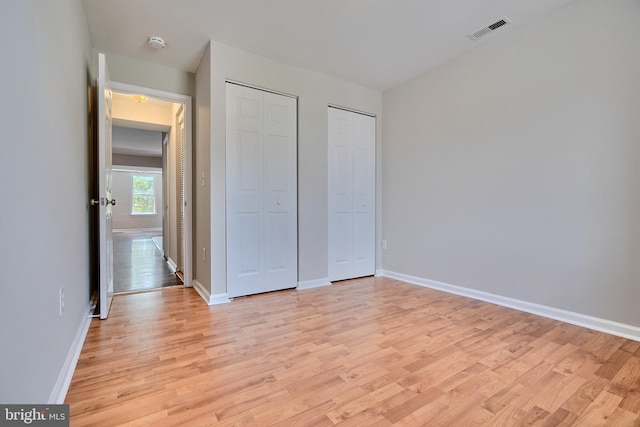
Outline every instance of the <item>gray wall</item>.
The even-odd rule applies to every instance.
[[[211,265],[210,261],[211,249],[211,214],[210,205],[211,201],[210,180],[210,152],[212,116],[211,107],[211,53],[208,47],[197,69],[195,81],[196,88],[194,102],[194,124],[195,128],[193,146],[193,196],[194,200],[193,207],[193,246],[192,250],[194,263],[193,278],[211,290]],[[206,248],[206,255],[203,260],[202,248]]]
[[[107,52],[106,57],[111,80],[118,82],[170,92],[193,96],[194,92],[195,74],[168,67],[157,64],[143,62],[119,55]]]
[[[3,153],[0,157],[0,199],[9,202],[0,214],[0,258],[5,267],[0,279],[2,294],[0,301],[0,403],[48,403],[76,334],[83,321],[89,303],[88,176],[88,146],[87,93],[91,80],[91,48],[82,5],[79,0],[24,0],[3,2],[0,23],[4,37],[0,37],[0,56],[3,62],[0,90],[4,102],[0,103],[0,129]],[[58,316],[58,293],[60,286],[65,288],[65,312]]]
[[[632,0],[579,0],[431,71],[384,94],[383,202],[384,234],[389,248],[383,255],[383,269],[634,325],[640,327],[640,226],[640,78],[640,2]]]
[[[380,92],[342,81],[308,70],[295,67],[211,41],[210,48],[209,63],[199,65],[206,68],[198,72],[196,94],[198,115],[202,115],[201,123],[210,123],[210,129],[200,131],[195,154],[196,158],[209,159],[209,164],[198,164],[199,169],[195,171],[195,186],[200,184],[203,171],[210,184],[210,203],[208,207],[197,201],[197,217],[210,218],[211,236],[211,250],[207,249],[206,267],[211,271],[211,283],[205,283],[195,276],[213,295],[226,293],[225,220],[225,117],[226,111],[225,80],[230,79],[298,96],[298,258],[300,282],[328,280],[328,248],[327,235],[328,223],[327,108],[330,103],[372,113],[381,116],[382,109]],[[211,135],[209,141],[199,140],[207,134]],[[196,248],[194,254],[201,254],[202,248]]]
[[[162,196],[162,132],[148,130],[113,127],[113,151],[120,150],[123,154],[114,153],[112,161],[114,169],[113,173],[112,192],[117,203],[113,208],[113,229],[147,229],[162,228],[162,213],[163,209]],[[155,188],[156,214],[151,215],[132,215],[132,176],[141,174],[154,177]],[[147,155],[135,155],[139,153],[153,153],[155,150],[159,153],[160,157],[151,157]],[[138,173],[141,171],[153,171],[161,173]],[[133,151],[134,155],[126,154]]]
[[[112,178],[112,193],[117,202],[113,209],[113,227],[114,231],[125,229],[162,229],[162,169],[156,170],[157,173],[148,173],[154,168],[147,168],[141,173],[137,171],[114,170]],[[154,178],[155,200],[155,204],[156,214],[132,215],[132,180],[133,176],[148,176]]]
[[[114,153],[112,157],[113,164],[115,167],[120,166],[127,166],[147,168],[158,168],[162,169],[162,157],[154,157],[133,155],[119,154]]]

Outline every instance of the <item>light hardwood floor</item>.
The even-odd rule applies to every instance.
[[[115,297],[109,320],[93,320],[68,394],[72,426],[203,426],[207,425],[302,426],[512,426],[517,425],[640,426],[640,343],[502,307],[383,278],[366,278],[303,291],[284,291],[237,299],[228,304],[208,307],[192,289],[177,288]]]

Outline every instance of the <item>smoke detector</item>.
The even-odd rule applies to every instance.
[[[166,43],[161,37],[157,36],[150,36],[147,42],[148,45],[156,49],[162,49],[166,47]]]
[[[470,39],[475,41],[488,34],[512,22],[508,17],[505,16],[493,23],[485,26],[479,29],[472,33],[468,34],[468,36]]]

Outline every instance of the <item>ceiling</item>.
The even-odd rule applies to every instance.
[[[504,36],[514,29],[574,0],[281,0],[83,0],[93,46],[97,49],[194,73],[210,39],[215,41],[293,65],[313,70],[345,80],[379,90],[391,88],[496,37]],[[503,17],[508,16],[513,22],[478,41],[471,41],[466,35]],[[151,35],[163,37],[167,44],[166,49],[156,50],[146,45],[146,41]]]
[[[168,132],[171,130],[172,110],[174,103],[168,101],[147,97],[146,101],[140,102],[134,100],[131,94],[113,91],[112,96],[112,120],[114,126],[155,131],[162,132]]]
[[[164,118],[170,118],[172,114],[173,103],[167,101],[149,98],[144,102],[136,102],[130,94],[125,94],[113,91],[112,96],[113,115],[112,119],[113,125],[112,152],[116,154],[155,157],[162,157],[162,132],[170,132],[171,126],[167,124],[163,124]]]

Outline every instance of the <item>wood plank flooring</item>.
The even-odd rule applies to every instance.
[[[384,278],[368,278],[342,282],[329,287],[300,291],[290,290],[236,299],[232,303],[208,307],[192,289],[172,288],[156,292],[115,296],[109,320],[93,320],[67,396],[73,426],[335,426],[503,426],[526,425],[555,426],[640,426],[640,343],[537,316]]]
[[[162,236],[162,232],[113,232],[113,248],[114,292],[118,293],[148,290],[164,287],[182,285],[182,281],[171,270],[153,242],[152,237],[157,236]]]

